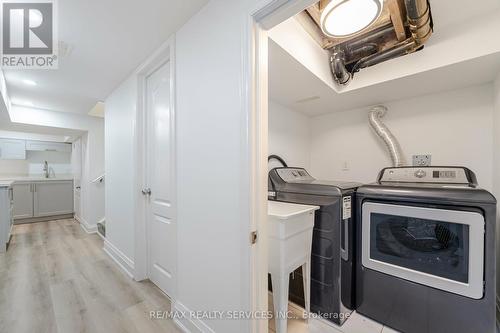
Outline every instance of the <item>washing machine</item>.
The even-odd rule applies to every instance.
[[[354,293],[354,245],[353,210],[355,189],[362,184],[347,182],[341,182],[323,181],[315,179],[304,168],[281,167],[272,169],[269,173],[269,199],[285,202],[313,205],[321,207],[315,213],[311,261],[311,287],[310,304],[311,312],[319,314],[322,318],[341,326],[355,307]],[[289,290],[289,299],[304,308],[304,298],[302,276],[302,271],[299,267],[291,276]]]
[[[403,333],[495,333],[495,241],[496,201],[492,194],[478,187],[474,173],[465,167],[401,167],[383,169],[376,183],[359,187],[356,196],[357,236],[356,303],[358,312]]]

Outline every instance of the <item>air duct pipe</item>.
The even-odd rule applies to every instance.
[[[338,45],[333,49],[330,58],[330,65],[334,80],[338,85],[343,86],[347,85],[352,79],[355,73],[362,69],[402,56],[421,50],[426,42],[433,33],[433,27],[431,9],[428,0],[404,0],[406,14],[405,23],[408,33],[406,39],[398,42],[388,47],[384,46],[388,39],[391,40],[395,37],[394,27],[390,25],[368,32],[351,40]]]
[[[333,52],[330,57],[330,64],[333,75],[334,80],[340,85],[346,85],[351,79],[351,73],[347,69],[345,65],[345,52],[337,48]]]
[[[384,106],[376,106],[372,108],[369,114],[369,119],[370,125],[378,136],[384,141],[390,154],[393,166],[398,167],[403,166],[406,164],[403,157],[400,146],[397,140],[391,132],[381,120],[387,112],[387,108]]]

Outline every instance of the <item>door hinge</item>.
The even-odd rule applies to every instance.
[[[252,233],[251,231],[250,238],[250,243],[253,244],[251,245],[256,244],[258,238],[257,231],[253,231]]]

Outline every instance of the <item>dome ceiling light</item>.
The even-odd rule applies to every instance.
[[[382,0],[332,0],[325,8],[322,12],[320,20],[322,30],[327,36],[334,37],[345,37],[356,33],[368,27],[376,21],[382,12],[383,6]]]
[[[345,86],[353,79],[354,74],[365,68],[422,50],[426,42],[431,36],[433,32],[433,22],[429,0],[321,0],[304,11],[298,18],[299,22],[303,22],[304,28],[321,46],[330,53],[330,65],[334,81],[340,86]]]

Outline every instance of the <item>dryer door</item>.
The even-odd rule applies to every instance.
[[[484,228],[484,217],[476,212],[440,209],[436,208],[365,202],[362,207],[362,264],[367,268],[418,283],[479,300],[483,296]]]

